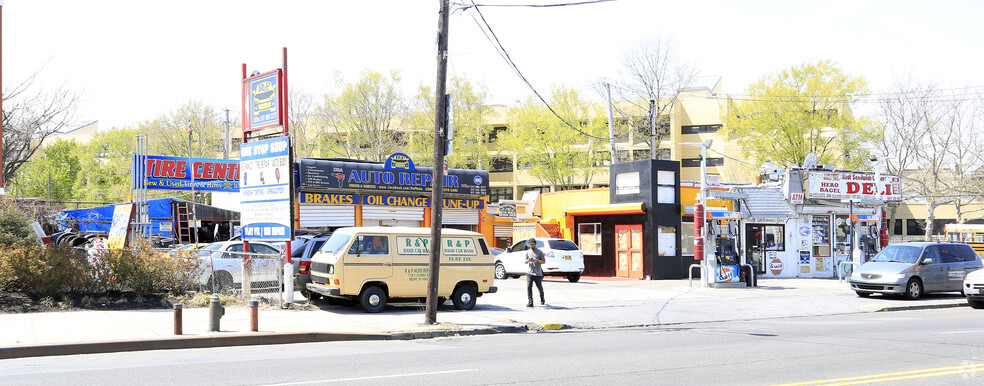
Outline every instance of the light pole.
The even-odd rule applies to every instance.
[[[706,160],[706,153],[713,143],[713,138],[701,143],[687,142],[682,142],[683,145],[695,146],[699,146],[701,150],[700,157],[700,188],[698,198],[699,203],[703,206],[706,214],[707,206],[706,199],[707,183]],[[707,240],[707,236],[706,217],[701,226],[701,239],[704,240],[704,245],[701,258],[702,271],[701,282],[703,288],[709,286],[710,269],[712,268],[712,264],[708,263],[707,258],[709,247]]]

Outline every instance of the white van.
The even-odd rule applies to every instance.
[[[350,227],[337,229],[312,258],[310,266],[311,282],[305,285],[309,291],[333,298],[358,302],[366,312],[378,312],[383,310],[388,301],[399,300],[418,301],[427,297],[427,282],[429,274],[430,228],[396,227]],[[442,229],[438,294],[439,302],[450,297],[458,310],[474,309],[478,296],[497,291],[493,284],[493,258],[483,235],[479,233],[452,229]]]

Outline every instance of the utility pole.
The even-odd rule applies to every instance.
[[[617,159],[615,139],[613,121],[612,102],[611,100],[610,83],[605,82],[605,86],[607,91],[608,107],[608,119],[609,133],[611,152],[611,165],[615,164]]]
[[[224,108],[226,114],[225,127],[224,149],[223,154],[225,159],[229,159],[230,143],[230,124],[229,115],[230,111],[227,107],[225,110]]]
[[[651,98],[650,102],[649,111],[651,130],[651,159],[655,160],[658,159],[657,150],[658,149],[657,142],[657,125],[656,123],[657,119],[655,105],[655,100]]]
[[[438,25],[437,76],[435,96],[436,103],[435,112],[434,149],[433,157],[432,188],[431,237],[428,272],[425,324],[437,324],[437,292],[439,284],[440,256],[442,251],[441,242],[442,212],[443,206],[443,177],[444,153],[445,149],[443,135],[446,127],[447,111],[446,85],[448,40],[449,8],[449,0],[439,0],[441,4]]]

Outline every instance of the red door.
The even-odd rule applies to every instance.
[[[642,225],[639,224],[635,225],[615,225],[616,267],[616,276],[624,277],[643,278],[643,248]]]

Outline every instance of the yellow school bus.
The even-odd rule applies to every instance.
[[[945,239],[950,242],[960,242],[970,244],[979,255],[984,253],[984,224],[945,224]]]
[[[357,303],[367,312],[381,312],[388,302],[401,300],[418,301],[426,298],[429,273],[430,228],[396,227],[349,227],[337,229],[312,258],[310,268],[312,282],[305,285],[306,289],[333,299]],[[493,257],[482,233],[443,228],[441,239],[440,270],[438,288],[439,303],[451,298],[456,309],[467,310],[474,308],[478,297],[486,293],[496,293],[496,287],[492,286],[494,278]]]

